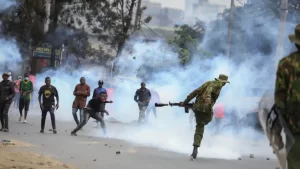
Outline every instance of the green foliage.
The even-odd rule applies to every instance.
[[[2,22],[2,32],[5,36],[12,37],[16,38],[20,48],[23,57],[29,57],[31,53],[29,46],[31,44],[35,45],[42,39],[44,34],[43,31],[44,28],[43,21],[45,17],[45,13],[43,9],[43,1],[29,0],[20,0],[20,4],[16,7],[11,8],[7,11],[1,11],[0,18]]]
[[[185,65],[189,63],[193,55],[202,55],[206,57],[209,56],[207,52],[203,52],[204,50],[199,47],[199,43],[203,40],[205,32],[205,26],[203,22],[198,20],[192,27],[188,25],[184,25],[178,26],[180,25],[175,25],[175,37],[171,40],[169,40],[169,44],[174,46],[174,50],[179,53],[179,60],[180,64]]]
[[[116,51],[118,56],[122,50],[124,46],[126,41],[133,32],[134,28],[134,25],[132,25],[134,16],[134,8],[137,4],[138,0],[114,0],[110,1],[104,0],[85,0],[85,17],[90,28],[92,29],[93,33],[98,35],[98,39],[105,44]],[[143,6],[138,13],[138,18],[141,18],[143,11],[147,9]],[[141,22],[146,22],[144,23],[150,22],[151,18],[149,15],[144,21],[138,21]],[[141,27],[137,27],[138,30]]]

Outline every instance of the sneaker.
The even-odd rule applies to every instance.
[[[4,129],[5,128],[1,128],[0,131],[3,131]]]
[[[56,129],[53,129],[53,134],[57,134],[57,133]]]
[[[44,130],[40,130],[40,133],[44,133]]]
[[[71,136],[77,136],[76,132],[72,131],[71,134]]]
[[[23,122],[23,123],[27,123],[25,118]]]
[[[3,129],[3,132],[9,132],[9,130],[7,129]]]
[[[21,122],[23,116],[20,116],[19,118],[19,122]]]
[[[107,130],[105,129],[103,129],[103,135],[104,137],[107,136]]]

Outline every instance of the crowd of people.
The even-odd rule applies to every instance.
[[[0,103],[1,127],[0,131],[9,132],[9,126],[8,113],[11,105],[19,109],[20,116],[19,118],[19,122],[27,123],[27,119],[30,105],[31,105],[35,84],[35,76],[31,75],[31,73],[25,73],[24,76],[18,76],[15,81],[12,80],[11,73],[3,73],[2,76],[3,80],[0,84]],[[92,99],[87,102],[87,99],[91,94],[90,86],[86,82],[85,77],[80,77],[80,83],[75,86],[73,93],[75,97],[72,106],[72,115],[77,126],[71,133],[71,135],[76,136],[76,132],[82,128],[88,121],[90,117],[94,118],[97,122],[97,126],[101,126],[104,135],[107,133],[104,118],[105,115],[109,115],[109,112],[105,108],[105,103],[112,103],[112,101],[107,101],[108,95],[107,89],[103,87],[103,80],[98,80],[98,87],[93,90]],[[49,112],[51,119],[53,133],[56,134],[55,110],[59,109],[59,93],[55,86],[51,85],[51,77],[45,77],[45,85],[41,86],[38,92],[38,101],[41,111],[42,116],[41,121],[41,128],[40,133],[44,133],[44,129],[47,115]],[[143,82],[140,89],[137,90],[134,100],[137,102],[140,108],[139,120],[139,124],[141,124],[141,120],[147,119],[151,111],[153,111],[155,119],[157,117],[155,103],[161,101],[158,93],[152,90],[150,94],[150,90],[145,88],[145,83]],[[148,92],[145,96],[145,91]],[[153,97],[151,100],[151,94]],[[150,106],[148,107],[150,101]]]

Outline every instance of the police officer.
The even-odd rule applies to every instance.
[[[300,169],[300,159],[299,161],[300,153],[300,24],[296,26],[294,35],[289,35],[289,38],[292,43],[295,43],[297,50],[280,60],[277,71],[276,75],[275,96],[275,102],[276,106],[282,113],[283,117],[288,124],[288,126],[293,135],[295,139],[295,142],[291,149],[288,153],[287,157],[288,169]]]
[[[196,124],[196,128],[194,136],[194,142],[193,144],[194,148],[191,157],[195,159],[197,156],[198,151],[197,150],[201,143],[203,137],[205,125],[206,125],[211,121],[213,117],[213,113],[212,108],[214,105],[219,96],[221,90],[223,86],[227,83],[229,83],[228,79],[228,75],[220,74],[218,79],[216,77],[214,81],[208,81],[188,95],[184,102],[181,102],[181,106],[183,106],[188,103],[194,98],[196,97],[196,99],[195,103],[192,108],[195,114]]]

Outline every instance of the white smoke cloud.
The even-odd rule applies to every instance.
[[[178,54],[172,51],[168,44],[162,41],[146,44],[134,39],[131,42],[133,49],[133,54],[124,53],[119,58],[117,64],[123,77],[135,77],[137,73],[137,69],[144,65],[160,67],[163,71],[157,71],[151,80],[146,82],[149,89],[155,89],[159,94],[163,103],[183,101],[188,94],[205,82],[217,78],[219,74],[228,74],[230,83],[223,87],[217,102],[225,105],[225,115],[219,133],[214,119],[209,125],[205,126],[205,131],[199,152],[199,157],[229,159],[233,159],[245,155],[254,154],[257,156],[275,158],[265,136],[260,132],[254,129],[255,119],[254,113],[258,107],[258,102],[265,91],[273,88],[275,78],[274,65],[270,65],[271,61],[265,55],[258,52],[252,56],[238,64],[226,58],[222,55],[211,58],[201,59],[200,56],[194,56],[192,64],[184,68],[178,65]],[[141,80],[137,79],[116,78],[111,82],[114,86],[114,104],[106,107],[114,107],[114,111],[110,112],[112,117],[121,122],[120,124],[108,124],[109,138],[121,139],[146,146],[150,146],[179,153],[190,154],[192,149],[194,129],[191,129],[189,125],[189,114],[185,114],[183,108],[175,107],[167,107],[157,108],[158,119],[154,119],[152,114],[150,114],[150,125],[138,126],[132,121],[137,121],[139,112],[137,104],[133,100],[135,91],[140,87]],[[89,67],[88,65],[83,69],[77,70],[71,73],[66,73],[61,69],[57,71],[49,71],[38,75],[37,80],[43,83],[46,76],[52,77],[52,84],[56,86],[60,94],[61,106],[57,114],[57,120],[73,121],[71,110],[72,103],[74,99],[73,92],[75,85],[79,83],[79,77],[84,76],[92,91],[97,85],[97,81],[105,77],[99,73],[105,70],[100,67]],[[224,36],[224,32],[209,32],[210,28],[208,25],[206,35],[204,41],[201,45],[206,47],[211,39],[218,39],[214,37]],[[275,44],[277,32],[267,27],[263,27],[266,39]],[[245,29],[245,33],[250,37],[257,35],[254,29]],[[86,132],[101,137],[101,131],[97,130],[85,131]],[[217,44],[214,41],[214,46],[225,46],[226,42],[221,42]],[[249,45],[254,45],[260,41],[260,39],[255,39]],[[228,25],[223,25],[225,29],[220,29],[226,31]],[[265,65],[258,68],[257,64],[261,64]],[[275,48],[272,48],[272,53],[275,53]],[[263,22],[262,18],[255,19]],[[275,27],[275,24],[269,27]],[[251,51],[251,54],[256,53]]]
[[[18,62],[22,61],[21,60],[21,55],[20,55],[18,46],[16,45],[16,41],[14,40],[10,40],[0,39],[0,64],[2,68],[3,69],[6,63],[10,70],[13,70],[17,68],[18,66]]]
[[[267,70],[257,70],[254,65],[258,60],[247,61],[240,65],[236,65],[221,56],[211,59],[207,59],[199,61],[196,59],[191,65],[184,69],[179,67],[177,63],[177,54],[173,53],[166,43],[162,42],[147,44],[136,41],[133,45],[134,51],[132,55],[120,56],[119,65],[122,74],[129,76],[135,76],[138,68],[143,64],[169,66],[171,68],[164,72],[157,72],[153,80],[147,82],[147,87],[155,89],[160,95],[162,102],[178,102],[184,100],[187,95],[207,80],[213,80],[220,74],[228,74],[230,83],[223,88],[217,103],[223,103],[225,106],[225,118],[223,123],[224,129],[217,135],[214,120],[207,126],[199,153],[200,157],[228,159],[234,159],[243,155],[256,154],[256,156],[273,157],[271,149],[270,149],[264,136],[252,128],[245,125],[238,125],[225,127],[226,124],[232,121],[231,115],[235,113],[239,118],[243,118],[248,113],[253,112],[257,106],[255,102],[244,99],[252,92],[247,89],[262,86],[273,86],[273,80],[260,80],[269,76]],[[185,114],[183,108],[175,107],[169,107],[157,108],[158,119],[156,121],[150,113],[150,124],[142,127],[136,126],[130,122],[138,120],[138,107],[133,98],[135,92],[140,86],[140,80],[119,80],[114,81],[115,90],[114,105],[115,112],[111,112],[111,116],[124,124],[119,128],[114,125],[108,125],[109,137],[119,139],[130,141],[134,143],[186,154],[191,153],[193,140],[194,129],[191,129],[188,123],[189,119],[189,114]],[[68,121],[74,121],[71,112],[72,101],[74,100],[73,91],[75,85],[79,83],[79,77],[85,76],[88,84],[91,86],[91,90],[95,88],[99,79],[104,79],[97,72],[103,72],[102,68],[91,68],[87,66],[84,70],[73,71],[73,75],[65,73],[61,70],[57,71],[49,71],[37,76],[37,80],[43,83],[46,76],[52,77],[52,84],[55,85],[60,93],[61,101],[61,109],[58,110],[57,119]],[[91,130],[91,133],[101,137],[101,131]],[[134,55],[137,59],[132,59]]]
[[[15,5],[17,5],[17,1],[15,0],[0,0],[0,11],[2,11],[6,9]]]

